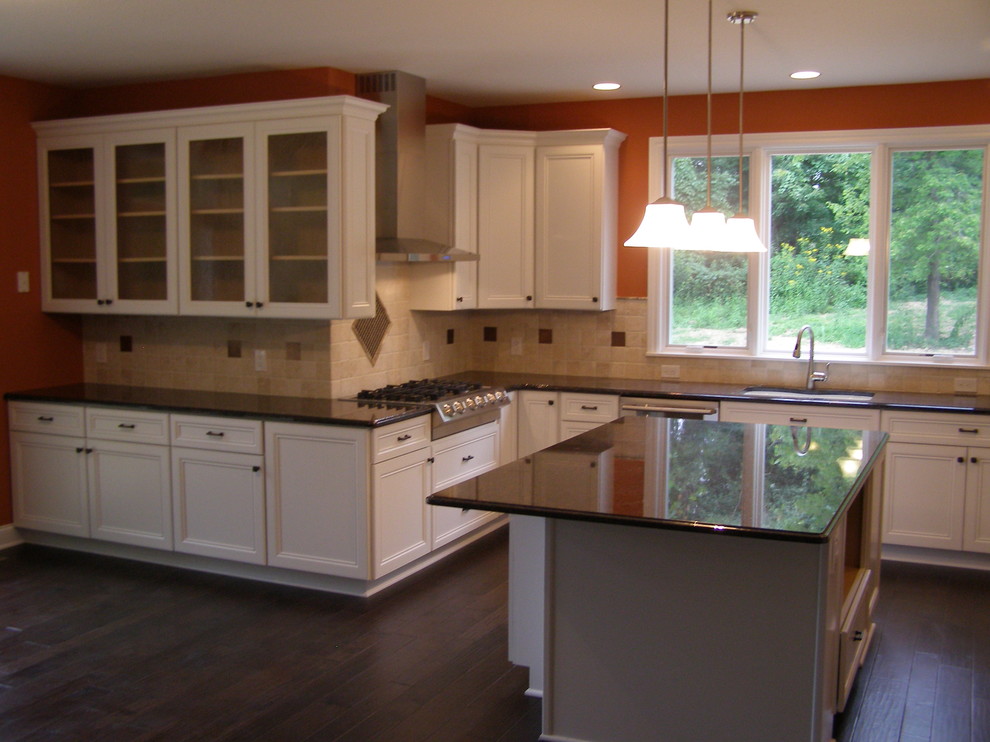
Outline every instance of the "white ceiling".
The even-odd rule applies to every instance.
[[[355,72],[399,69],[428,79],[428,93],[470,106],[655,95],[659,93],[662,0],[403,0],[0,0],[0,74],[69,86],[82,87],[263,70],[328,66]],[[754,9],[760,16],[746,31],[746,90],[913,82],[990,77],[990,0],[756,0],[741,7],[732,0],[714,0],[715,91],[733,91],[738,87],[739,29],[723,19],[730,10]],[[704,92],[706,84],[707,3],[702,0],[671,0],[670,91],[674,94]],[[621,91],[605,94],[590,91],[591,84],[606,79],[624,83]],[[817,82],[790,81],[789,72],[810,68],[823,72]]]

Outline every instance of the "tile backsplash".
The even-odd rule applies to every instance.
[[[352,321],[164,317],[86,316],[84,323],[85,379],[89,382],[324,398],[350,396],[362,389],[472,369],[658,380],[677,366],[681,381],[800,385],[807,365],[804,360],[735,360],[706,357],[646,357],[646,300],[620,298],[615,311],[594,313],[540,310],[487,310],[451,312],[410,312],[406,271],[417,269],[414,265],[378,264],[377,291],[392,320],[373,366],[354,334]],[[990,374],[984,371],[902,366],[872,366],[832,363],[830,388],[952,393],[955,377],[977,378],[979,394],[990,394]]]

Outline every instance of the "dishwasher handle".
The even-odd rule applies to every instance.
[[[717,409],[709,407],[669,407],[653,405],[639,404],[621,404],[621,411],[680,415],[684,416],[693,415],[712,415],[717,413]]]

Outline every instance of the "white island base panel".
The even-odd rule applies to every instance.
[[[837,672],[826,657],[834,657],[835,626],[826,631],[829,584],[829,545],[624,526],[568,520],[546,519],[546,566],[545,683],[542,739],[572,742],[714,742],[824,741],[831,738]]]

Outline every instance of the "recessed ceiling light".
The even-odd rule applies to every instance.
[[[790,76],[793,79],[800,80],[804,80],[813,79],[819,77],[821,73],[816,71],[806,70],[808,71],[799,71],[791,73]]]
[[[593,85],[594,90],[605,91],[612,91],[617,90],[622,86],[618,83],[612,82],[601,82]]]

